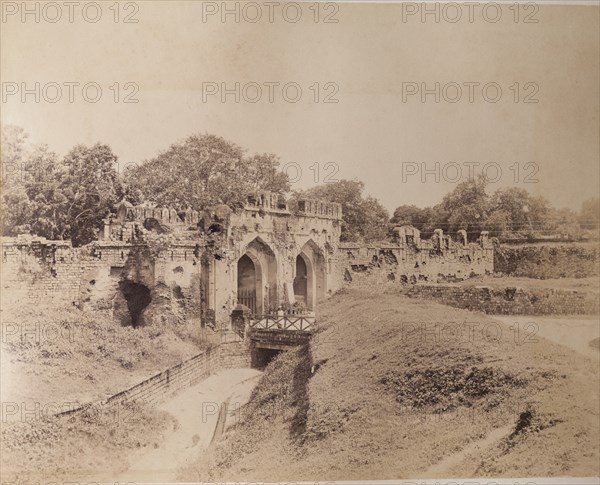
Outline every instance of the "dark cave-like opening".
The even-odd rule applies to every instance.
[[[281,350],[276,349],[260,348],[255,348],[252,354],[252,368],[263,369],[278,355],[281,353]]]
[[[150,294],[150,289],[142,284],[126,280],[120,282],[119,285],[121,291],[127,303],[127,305],[131,318],[131,325],[135,327],[139,326],[142,322],[140,318],[144,309],[149,305],[152,300]]]

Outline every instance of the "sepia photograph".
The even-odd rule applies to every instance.
[[[281,485],[600,485],[600,1],[402,1],[0,0],[0,212],[2,255],[0,262],[0,485],[276,484]]]

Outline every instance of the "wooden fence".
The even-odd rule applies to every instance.
[[[311,332],[315,330],[315,325],[316,321],[315,317],[298,315],[262,315],[252,319],[249,325],[252,329],[275,330],[294,330],[298,331]]]

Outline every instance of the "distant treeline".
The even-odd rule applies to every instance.
[[[242,208],[249,195],[262,189],[286,195],[292,211],[299,197],[320,198],[342,204],[342,241],[370,242],[387,240],[394,225],[409,224],[421,230],[423,237],[430,237],[438,227],[451,235],[464,228],[470,240],[475,240],[484,229],[502,240],[532,241],[550,235],[569,240],[577,240],[595,235],[599,229],[600,203],[598,198],[586,201],[579,212],[552,207],[546,199],[519,188],[499,189],[489,196],[485,177],[461,182],[434,207],[420,208],[413,205],[400,205],[391,216],[377,198],[364,195],[364,183],[357,180],[341,180],[317,186],[304,191],[292,190],[287,174],[280,169],[280,160],[276,155],[267,153],[250,155],[236,144],[211,134],[195,134],[173,145],[153,158],[137,164],[120,162],[108,145],[99,143],[89,147],[78,144],[62,158],[43,145],[31,146],[27,141],[28,135],[21,127],[2,125],[2,141],[2,234],[7,236],[28,233],[52,239],[70,239],[76,246],[96,240],[103,220],[116,203],[124,198],[134,204],[149,202],[179,210],[190,208],[200,211],[209,206],[223,204],[235,209]]]
[[[440,228],[453,235],[460,229],[466,230],[470,240],[476,239],[482,231],[489,231],[491,237],[496,237],[501,241],[527,242],[570,241],[597,238],[600,221],[600,199],[594,198],[584,202],[579,212],[567,208],[559,209],[552,207],[549,201],[543,197],[530,194],[526,189],[514,187],[497,189],[491,196],[487,190],[488,182],[483,176],[478,178],[460,183],[444,197],[441,203],[433,207],[419,208],[413,205],[402,205],[395,210],[391,220],[395,224],[409,224],[418,228],[424,237],[430,236],[436,228]]]

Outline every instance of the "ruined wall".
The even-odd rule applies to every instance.
[[[341,205],[309,200],[301,201],[299,211],[291,213],[279,195],[265,192],[252,199],[246,208],[235,212],[225,206],[219,206],[201,214],[188,210],[181,214],[162,208],[134,207],[124,201],[117,205],[117,214],[107,218],[100,240],[81,248],[72,248],[68,241],[50,241],[32,236],[3,238],[2,277],[3,294],[22,303],[33,303],[48,299],[69,304],[112,310],[114,316],[125,325],[172,324],[192,319],[214,327],[229,327],[231,313],[238,304],[238,261],[245,255],[251,259],[257,276],[252,298],[255,313],[275,312],[282,304],[293,305],[297,303],[294,287],[298,257],[307,267],[304,296],[309,310],[343,284],[337,262],[337,250],[341,229]]]
[[[508,275],[541,279],[562,278],[586,278],[600,275],[600,250],[597,244],[580,245],[576,244],[544,245],[536,244],[513,247],[502,245],[496,250],[494,260],[495,271]]]
[[[345,244],[339,246],[340,270],[345,281],[359,286],[363,285],[370,286],[388,283],[401,284],[414,284],[421,282],[461,281],[473,276],[486,274],[494,272],[494,247],[477,244],[449,244],[447,248],[440,250],[434,247],[430,241],[420,241],[419,246],[396,245],[364,246]]]
[[[3,239],[3,287],[12,297],[31,302],[48,298],[78,305],[112,310],[114,316],[125,325],[175,324],[192,320],[216,328],[229,328],[231,314],[239,304],[257,315],[274,313],[281,309],[299,312],[315,311],[317,304],[347,283],[373,285],[386,283],[413,284],[420,282],[461,281],[470,277],[493,272],[494,252],[486,233],[482,233],[479,242],[468,244],[464,230],[451,237],[438,228],[430,240],[421,239],[419,231],[409,226],[397,227],[394,243],[376,246],[340,245],[342,217],[341,205],[315,200],[299,200],[297,210],[291,212],[280,195],[262,192],[249,199],[246,208],[233,211],[226,206],[216,206],[200,214],[188,210],[180,214],[163,208],[135,207],[123,200],[117,207],[117,215],[107,218],[101,240],[82,248],[73,249],[68,242],[38,240],[32,237]]]
[[[147,288],[150,301],[143,309],[140,324],[151,324],[157,321],[172,323],[199,316],[199,304],[200,266],[194,256],[194,245],[175,245],[157,256],[148,255],[146,247],[126,243],[106,242],[97,242],[82,248],[73,248],[68,241],[47,241],[42,238],[2,238],[2,303],[38,304],[46,300],[85,307],[89,305],[99,309],[111,309],[116,318],[126,325],[132,323],[128,302],[123,293],[123,283],[127,282]]]
[[[42,238],[32,238],[2,238],[2,279],[3,301],[12,300],[27,302],[39,302],[48,299],[58,300],[67,303],[78,302],[80,298],[80,285],[83,274],[102,265],[84,249],[73,249],[68,241],[47,241]]]
[[[525,289],[513,287],[497,288],[483,286],[467,287],[462,287],[454,285],[429,285],[419,284],[406,288],[403,292],[406,296],[433,300],[451,306],[490,314],[505,315],[597,315],[599,311],[599,295],[583,291],[550,289]]]

